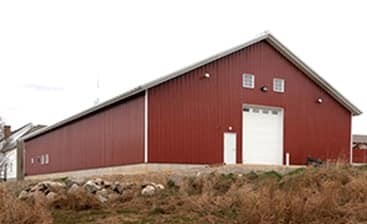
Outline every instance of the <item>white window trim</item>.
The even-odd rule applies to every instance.
[[[280,78],[274,78],[273,81],[273,90],[274,92],[283,93],[285,92],[285,80]],[[282,89],[280,90],[276,89],[276,82],[278,81],[282,81]]]
[[[45,164],[48,164],[49,162],[49,155],[47,154],[45,154]]]
[[[255,88],[255,76],[252,74],[248,73],[244,73],[242,76],[242,86],[245,88],[251,88],[251,89]],[[246,81],[246,77],[251,77],[252,79],[252,81],[251,86],[247,85],[246,84],[245,79]]]

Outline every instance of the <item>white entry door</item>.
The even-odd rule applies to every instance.
[[[283,164],[283,109],[267,108],[252,106],[245,106],[243,113],[243,162],[249,164],[264,164],[279,165]]]
[[[236,164],[236,133],[235,133],[228,132],[224,133],[224,163],[227,164]]]

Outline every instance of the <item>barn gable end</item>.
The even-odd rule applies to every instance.
[[[24,138],[25,142],[26,174],[30,175],[141,163],[169,163],[200,164],[258,162],[285,164],[305,164],[308,157],[326,160],[349,159],[351,147],[351,116],[361,114],[360,110],[351,103],[293,54],[271,35],[267,33],[251,41],[187,67],[162,78],[139,87]],[[253,88],[244,88],[244,73],[254,77]],[[284,92],[274,91],[274,79],[283,80]],[[276,151],[277,160],[257,160],[257,158],[270,157],[266,150]],[[39,164],[37,159],[46,155],[50,158],[48,164]],[[270,138],[267,132],[270,128],[277,138]]]

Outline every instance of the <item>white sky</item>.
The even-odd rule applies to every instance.
[[[130,89],[251,39],[263,31],[268,30],[351,101],[367,114],[367,95],[365,76],[367,72],[367,28],[367,2],[361,1],[216,1],[114,1],[80,1],[76,0],[50,1],[0,1],[0,116],[15,128],[29,122],[45,124],[49,125],[92,106],[97,96],[103,101]],[[353,132],[367,134],[367,115],[362,115],[353,119]],[[96,87],[98,76],[100,81],[99,92]]]

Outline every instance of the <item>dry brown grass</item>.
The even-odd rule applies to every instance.
[[[154,217],[159,217],[152,222],[157,223],[165,223],[178,217],[191,217],[186,223],[312,223],[356,223],[367,222],[367,178],[366,171],[360,169],[338,164],[320,168],[311,167],[304,170],[298,170],[288,175],[282,176],[274,172],[257,175],[252,174],[243,176],[214,174],[207,176],[186,178],[183,185],[178,188],[173,187],[152,198],[135,197],[128,203],[122,203],[119,207],[136,212],[130,212],[141,217],[145,217],[149,214]]]
[[[59,193],[55,200],[48,204],[49,207],[59,209],[65,209],[76,210],[97,209],[101,208],[102,205],[98,199],[92,194],[83,190],[81,187],[78,191],[73,192],[69,192],[61,194]]]
[[[367,223],[367,169],[361,168],[355,168],[345,165],[337,164],[318,168],[310,167],[303,169],[296,170],[286,175],[281,175],[275,172],[268,172],[261,174],[252,173],[243,175],[214,173],[197,177],[185,177],[179,186],[169,176],[163,174],[159,177],[140,176],[136,178],[136,185],[125,191],[123,195],[106,205],[101,205],[92,195],[82,192],[62,195],[52,204],[41,204],[30,206],[26,203],[18,201],[8,204],[3,201],[12,201],[14,197],[7,195],[4,190],[0,191],[2,202],[0,206],[0,223],[40,223],[40,219],[46,223],[51,220],[45,208],[52,212],[56,223],[176,223],[262,223],[266,224],[275,223]],[[153,181],[165,184],[166,189],[151,197],[144,197],[140,195],[140,184],[147,181]],[[14,211],[11,215],[6,211]],[[128,182],[134,182],[130,178]],[[113,177],[108,177],[113,181]]]
[[[48,224],[52,223],[52,218],[49,212],[44,208],[43,204],[35,203],[31,205],[19,200],[15,196],[10,193],[9,194],[10,190],[6,189],[5,185],[0,185],[0,223],[3,224]]]

